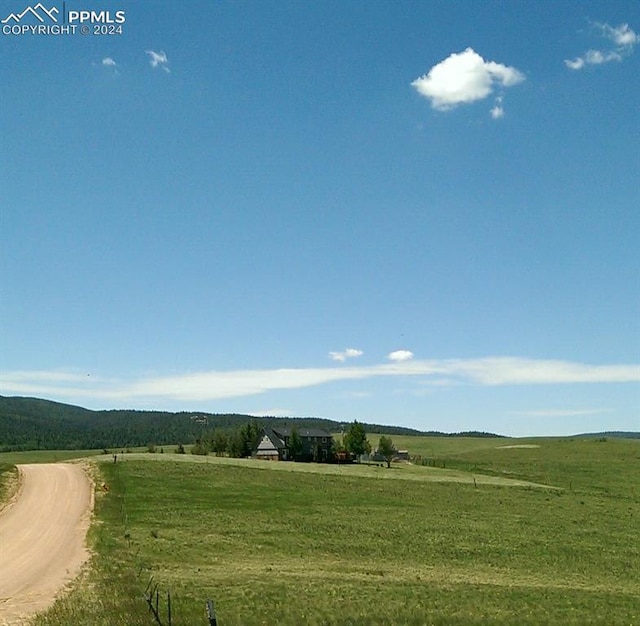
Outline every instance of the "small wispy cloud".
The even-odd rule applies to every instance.
[[[341,352],[334,352],[336,351],[329,352],[329,358],[335,361],[340,362],[344,362],[348,359],[358,357],[363,355],[363,351],[358,349],[348,348]]]
[[[387,357],[390,361],[399,362],[407,361],[413,359],[414,355],[412,351],[406,350],[397,350],[388,354]]]
[[[524,74],[515,68],[491,61],[487,61],[470,47],[462,52],[453,54],[431,68],[428,73],[414,80],[411,84],[419,94],[430,100],[432,107],[437,110],[444,111],[452,109],[461,104],[465,104],[484,99],[491,95],[496,87],[501,88],[514,86],[526,80]],[[500,100],[499,108],[493,110],[502,112],[498,115],[491,114],[496,119],[503,115],[502,100]]]
[[[119,66],[117,62],[111,57],[103,57],[99,63],[93,62],[92,64],[95,66],[101,66],[107,73],[115,76],[119,74]]]
[[[605,23],[595,23],[594,25],[602,31],[603,35],[615,43],[618,47],[633,47],[638,43],[640,39],[636,33],[626,23],[616,27],[612,27]]]
[[[166,72],[170,74],[170,70],[168,66],[169,61],[165,52],[161,51],[146,50],[145,52],[149,57],[149,61],[152,68],[160,68]]]
[[[609,52],[605,52],[598,50],[588,50],[582,57],[578,57],[572,60],[565,60],[565,63],[568,68],[574,70],[579,70],[583,68],[587,65],[598,65],[614,61],[621,61],[622,57],[619,53],[610,51]]]
[[[592,25],[599,33],[603,37],[607,39],[614,44],[614,47],[605,49],[591,49],[587,51],[581,56],[571,59],[565,59],[565,65],[572,70],[580,70],[589,65],[602,65],[613,61],[620,62],[632,53],[640,38],[627,24],[622,24],[616,27],[613,27],[605,23],[593,23]]]
[[[490,111],[491,117],[494,119],[501,119],[504,115],[504,109],[502,105],[503,98],[500,96],[496,98],[494,107]]]

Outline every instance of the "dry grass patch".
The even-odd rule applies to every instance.
[[[6,463],[0,463],[0,513],[5,508],[15,501],[20,487],[20,475],[17,469],[14,465]]]

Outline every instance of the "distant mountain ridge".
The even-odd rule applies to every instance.
[[[285,425],[297,424],[301,427],[326,429],[338,433],[349,422],[318,418],[291,418],[257,417],[245,414],[214,414],[203,412],[176,412],[129,410],[104,410],[98,411],[38,398],[0,396],[0,452],[41,449],[88,449],[138,447],[150,444],[163,445],[182,443],[191,444],[204,433],[215,429],[234,430],[249,421],[255,421],[264,426],[276,424]],[[367,431],[391,435],[410,435],[427,434],[417,430],[403,427],[365,424]]]
[[[628,431],[603,431],[605,432],[591,433],[585,433],[574,435],[574,437],[583,438],[595,438],[599,437],[620,438],[624,438],[633,439],[640,438],[640,432]]]
[[[232,431],[252,420],[263,426],[291,426],[295,424],[302,428],[320,428],[339,433],[351,422],[309,417],[257,417],[247,414],[215,414],[203,412],[174,412],[139,410],[93,410],[40,398],[0,396],[0,452],[45,449],[91,449],[136,447],[149,445],[190,444],[207,432],[217,429]],[[416,435],[438,437],[503,437],[494,433],[475,431],[444,433],[440,431],[424,431],[398,426],[363,423],[367,432],[390,435]],[[607,431],[609,432],[577,434],[573,437],[640,438],[640,432]]]

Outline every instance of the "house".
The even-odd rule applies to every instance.
[[[328,462],[332,460],[332,454],[333,442],[331,433],[323,429],[298,428],[297,432],[301,442],[301,449],[297,459],[293,459],[293,455],[290,449],[290,440],[293,428],[287,427],[277,427],[273,428],[265,428],[256,449],[255,457],[264,460],[299,460],[321,462]]]

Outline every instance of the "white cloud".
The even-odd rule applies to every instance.
[[[578,57],[578,58],[571,60],[567,59],[564,61],[566,66],[570,69],[574,70],[578,70],[583,68],[585,64],[585,60],[582,58]]]
[[[75,399],[89,398],[116,403],[142,402],[158,405],[164,400],[201,401],[257,395],[268,391],[306,388],[336,381],[359,380],[389,377],[416,378],[423,383],[442,384],[443,379],[449,383],[486,386],[556,384],[594,384],[640,382],[640,365],[592,365],[573,362],[506,357],[489,357],[476,359],[428,360],[406,360],[372,366],[221,371],[209,371],[170,376],[159,376],[130,381],[56,372],[5,372],[0,375],[0,394],[5,395],[33,395],[42,397]]]
[[[114,76],[119,74],[119,66],[117,62],[111,57],[103,57],[99,64],[104,70],[110,74],[114,75]],[[95,62],[93,65],[97,65]]]
[[[607,24],[595,23],[594,25],[600,32],[602,36],[608,39],[615,44],[615,48],[606,50],[590,49],[581,56],[574,59],[565,59],[565,65],[572,70],[580,70],[589,65],[600,65],[614,61],[621,62],[624,58],[632,53],[635,46],[640,40],[637,34],[626,24],[622,24],[617,27],[612,27]]]
[[[427,74],[415,80],[411,84],[421,95],[429,99],[434,109],[445,111],[453,108],[460,104],[468,103],[483,99],[489,96],[496,86],[508,87],[513,86],[525,80],[525,75],[515,68],[507,66],[491,61],[486,61],[470,47],[460,53],[454,53],[444,60],[432,67]]]
[[[150,56],[149,57],[150,65],[154,68],[161,67],[165,72],[169,73],[168,60],[166,53],[162,51],[157,52],[152,50],[145,50],[146,54]]]
[[[503,97],[497,97],[495,103],[494,107],[489,111],[493,119],[501,119],[504,115],[504,109],[502,105]]]
[[[398,362],[407,361],[413,359],[414,355],[411,351],[405,350],[398,350],[388,354],[387,358],[392,361]]]
[[[573,60],[565,60],[565,64],[571,69],[576,70],[582,69],[586,65],[598,65],[614,61],[622,61],[622,55],[616,52],[611,51],[609,52],[605,52],[598,50],[588,50],[584,55]]]
[[[450,361],[451,367],[450,374],[454,373],[461,377],[482,385],[546,384],[593,383],[603,383],[640,381],[640,366],[618,365],[609,366],[605,365],[598,366],[562,361],[535,360],[505,357],[491,357],[482,359]]]
[[[587,64],[593,64],[595,65],[605,63],[612,61],[621,61],[622,59],[621,55],[615,52],[611,52],[603,53],[602,51],[594,50],[589,50],[585,56],[585,60]]]
[[[596,26],[600,28],[605,36],[614,42],[617,46],[624,47],[633,46],[637,44],[640,39],[636,33],[626,23],[616,27],[612,27],[605,23],[604,24],[596,23]]]
[[[361,356],[363,353],[363,351],[356,349],[352,348],[348,348],[342,352],[329,352],[329,356],[332,360],[340,362],[345,362],[349,358],[355,358]]]

